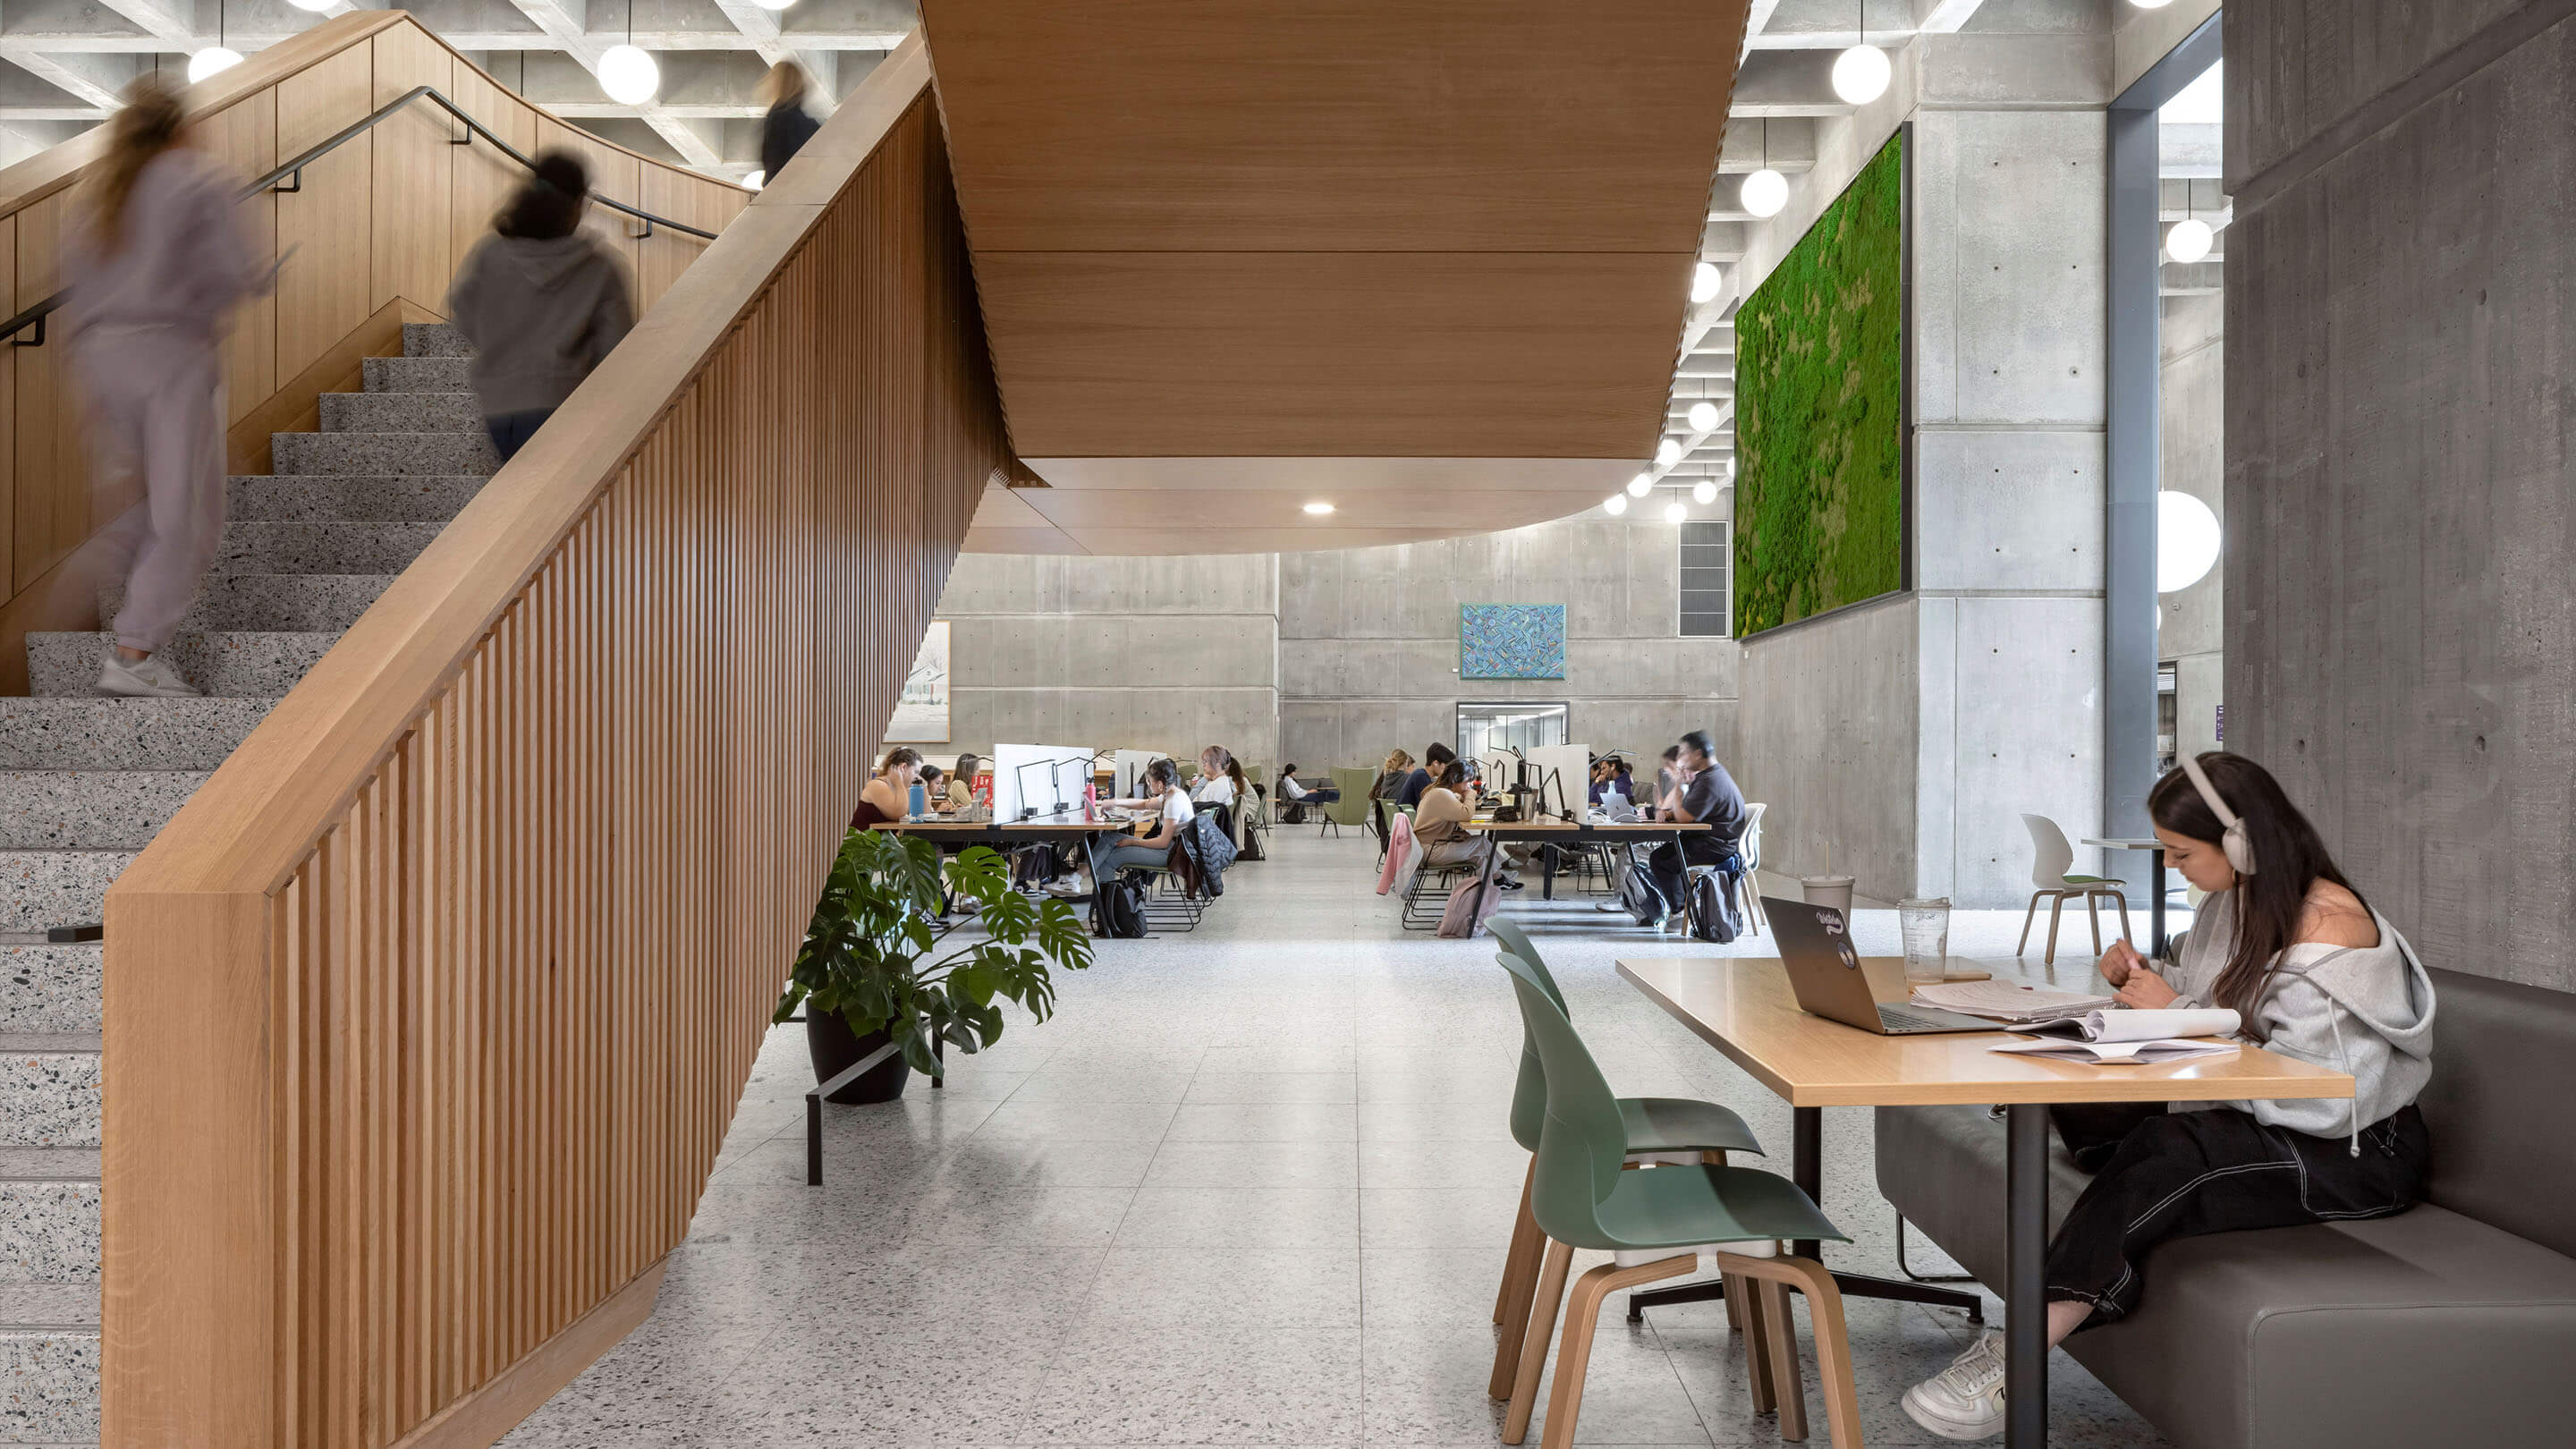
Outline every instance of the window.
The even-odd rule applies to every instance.
[[[1476,760],[1501,749],[1527,750],[1570,742],[1570,714],[1566,703],[1475,702],[1456,705],[1458,748],[1463,759]]]
[[[1679,547],[1679,631],[1682,636],[1727,636],[1731,631],[1731,523],[1726,521],[1692,521],[1681,524]]]

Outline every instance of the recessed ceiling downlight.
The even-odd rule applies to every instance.
[[[1335,505],[1329,502],[1321,501],[1316,501],[1303,504],[1303,512],[1309,515],[1320,516],[1332,514],[1335,510]]]

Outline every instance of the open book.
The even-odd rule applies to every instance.
[[[2088,1062],[2153,1064],[2233,1051],[2237,1043],[2229,1040],[2242,1024],[2236,1011],[2221,1009],[2095,1010],[2042,1022],[2014,1024],[2009,1029],[2033,1038],[1992,1048],[1998,1052]]]
[[[2053,1020],[2113,1006],[2114,997],[2103,994],[2090,994],[2031,987],[2000,978],[1980,981],[1931,983],[1916,986],[1911,993],[1911,1003],[1991,1019],[2007,1024]]]

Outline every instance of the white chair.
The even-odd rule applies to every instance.
[[[1743,864],[1742,886],[1743,904],[1749,931],[1760,935],[1767,920],[1763,913],[1758,876],[1761,860],[1761,826],[1768,803],[1749,802],[1747,824],[1738,850]]]
[[[2122,937],[2133,941],[2121,880],[2068,873],[2074,859],[2073,848],[2063,831],[2049,818],[2025,813],[2022,817],[2031,836],[2035,854],[2033,879],[2034,891],[2016,955],[2024,954],[2037,907],[2043,898],[2052,901],[2051,923],[2043,963],[2052,964],[2063,903],[2072,897],[2086,901],[2096,956],[2103,950],[2097,902],[2107,896],[2119,905]]]

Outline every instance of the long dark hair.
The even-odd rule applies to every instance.
[[[2254,1007],[2260,1001],[2280,953],[2294,942],[2314,882],[2323,879],[2362,897],[2336,865],[2316,829],[2265,768],[2244,757],[2219,750],[2196,756],[2217,795],[2242,819],[2256,872],[2239,875],[2234,889],[2236,928],[2227,963],[2211,986],[2212,1003],[2239,1011],[2249,1030],[2254,1029]],[[2147,796],[2150,816],[2158,827],[2217,848],[2226,829],[2183,770],[2177,768],[2160,779]]]
[[[547,240],[570,236],[578,225],[589,190],[586,167],[576,155],[559,149],[538,154],[532,174],[495,220],[494,229],[502,237]]]

